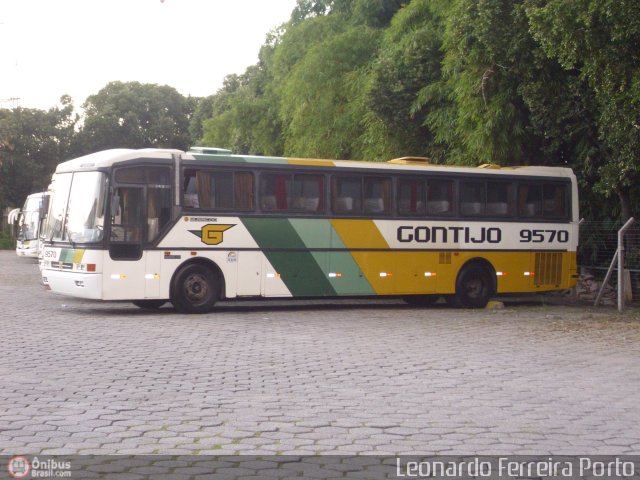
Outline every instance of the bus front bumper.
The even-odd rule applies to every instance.
[[[92,299],[101,299],[102,285],[102,275],[94,273],[86,273],[51,270],[42,270],[43,283],[49,287],[52,292],[64,295],[81,298]]]

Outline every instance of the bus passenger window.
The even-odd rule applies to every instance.
[[[171,212],[171,190],[170,186],[156,185],[149,185],[147,195],[147,241],[151,242],[156,239],[159,233],[170,220]]]
[[[293,187],[293,200],[291,206],[293,210],[308,212],[316,212],[324,210],[323,194],[324,190],[324,177],[320,175],[313,175],[301,174],[294,176]]]
[[[234,208],[240,210],[253,210],[254,206],[254,189],[253,174],[250,172],[235,172],[234,177]]]
[[[332,178],[332,187],[331,191],[332,201],[332,210],[336,213],[362,213],[362,177],[346,177],[336,176]]]
[[[233,193],[232,172],[214,172],[198,171],[196,175],[197,197],[197,202],[200,208],[211,208],[228,209],[233,207]]]
[[[366,213],[380,213],[385,214],[390,212],[390,201],[391,183],[390,179],[365,177],[364,182],[365,197],[364,202],[364,209]]]
[[[512,197],[513,187],[511,183],[507,182],[488,182],[486,212],[488,216],[509,216],[513,215],[513,204]]]
[[[479,182],[460,182],[460,214],[468,216],[477,216],[485,214],[486,192],[486,186],[485,182],[481,181]]]
[[[254,203],[253,173],[249,172],[215,171],[210,170],[185,170],[183,180],[183,204],[184,208],[235,210],[252,210]]]
[[[400,179],[398,185],[398,208],[398,213],[402,215],[424,215],[426,211],[425,196],[426,195],[425,182],[421,180],[409,179]]]
[[[442,215],[451,214],[453,210],[453,194],[454,188],[453,181],[449,180],[429,180],[427,187],[427,214],[434,215]]]
[[[260,178],[260,206],[263,211],[274,211],[285,210],[289,209],[291,190],[291,175],[283,174],[262,174]]]
[[[542,190],[540,184],[528,183],[523,183],[519,185],[518,192],[518,212],[519,216],[528,218],[540,216],[542,210],[541,205]]]
[[[567,191],[565,185],[545,184],[543,186],[543,214],[545,217],[556,218],[567,217],[566,206],[567,205],[566,196]]]

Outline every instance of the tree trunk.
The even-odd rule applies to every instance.
[[[621,219],[623,224],[627,222],[633,215],[630,192],[629,188],[620,188],[617,192],[620,201],[621,213]]]

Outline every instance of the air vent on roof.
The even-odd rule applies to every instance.
[[[202,154],[231,154],[232,152],[231,150],[222,148],[214,147],[191,147],[189,153]]]

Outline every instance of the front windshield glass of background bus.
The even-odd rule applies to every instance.
[[[22,240],[35,240],[38,236],[38,229],[40,209],[42,198],[42,196],[28,198],[22,210],[23,216],[22,214],[21,226],[18,239]]]
[[[52,198],[50,202],[49,212],[47,218],[47,225],[45,231],[45,238],[58,241],[63,240],[64,228],[64,221],[72,175],[71,173],[55,174],[52,180]]]
[[[69,197],[69,202],[67,216],[67,238],[73,243],[94,243],[102,240],[104,228],[105,185],[106,179],[104,174],[99,172],[75,172]]]

